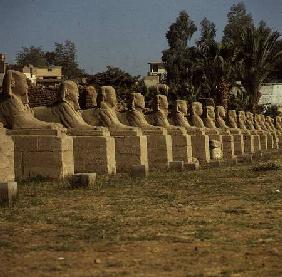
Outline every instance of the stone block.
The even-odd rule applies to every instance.
[[[152,170],[156,170],[160,169],[163,170],[167,170],[169,164],[172,160],[172,139],[170,135],[154,134],[151,133],[147,135],[148,158],[148,163],[150,171]]]
[[[244,151],[246,154],[250,154],[254,153],[254,136],[249,134],[245,134],[243,135],[244,137]]]
[[[74,174],[73,149],[73,142],[72,138],[61,132],[51,132],[50,134],[44,130],[42,130],[42,135],[40,135],[40,130],[35,129],[33,134],[32,130],[22,130],[9,131],[15,143],[15,174],[16,180],[21,180],[39,176],[44,178],[59,179]],[[37,146],[34,148],[28,147],[29,143]],[[46,130],[48,131],[56,131],[54,130]]]
[[[114,138],[108,135],[108,136],[73,136],[74,152],[74,169],[75,173],[80,173],[95,172],[99,174],[116,174],[115,146],[115,142]]]
[[[147,141],[147,137],[143,135],[128,136],[128,132],[124,132],[124,136],[122,136],[123,132],[119,130],[118,136],[114,136],[115,140],[115,154],[117,173],[130,173],[132,165],[145,165],[146,168],[148,168],[148,158]]]
[[[192,149],[191,136],[186,134],[174,134],[172,131],[171,135],[172,139],[172,152],[173,160],[176,161],[182,161],[185,163],[191,163],[192,161]]]
[[[74,187],[92,187],[95,185],[96,179],[96,173],[76,173],[78,174],[74,174],[71,178],[71,185]]]
[[[14,181],[15,177],[14,164],[14,143],[11,137],[6,135],[6,133],[5,129],[0,126],[0,182],[7,182]]]
[[[222,135],[222,147],[223,155],[224,159],[231,159],[235,157],[234,150],[234,140],[233,136],[229,135]]]
[[[17,183],[15,182],[7,182],[5,183],[0,183],[0,203],[7,204],[5,203],[10,204],[16,199],[17,195]]]
[[[179,171],[180,172],[184,170],[184,162],[182,161],[173,161],[169,163],[169,170],[175,171]]]
[[[234,142],[234,154],[236,155],[240,155],[244,154],[244,138],[242,134],[233,134]]]
[[[132,167],[131,165],[130,175],[131,177],[136,178],[136,177],[139,178],[144,178],[148,176],[148,168],[144,165],[133,165]]]
[[[192,135],[191,137],[192,149],[192,153],[193,157],[198,159],[200,163],[208,163],[210,160],[209,140],[209,137],[206,135]]]

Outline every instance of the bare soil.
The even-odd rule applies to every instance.
[[[209,169],[183,173],[171,172],[162,172],[151,175],[146,179],[132,179],[126,176],[100,177],[94,188],[72,189],[67,182],[55,182],[34,181],[19,184],[19,198],[12,207],[0,207],[0,276],[24,276],[28,277],[37,276],[187,276],[282,276],[282,169],[263,166],[261,170],[254,170],[253,165],[241,165],[232,167]],[[282,166],[282,158],[276,156],[274,162]]]

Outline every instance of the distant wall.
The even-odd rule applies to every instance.
[[[45,106],[49,106],[56,102],[57,96],[56,98],[57,92],[57,88],[49,88],[38,86],[34,86],[36,87],[30,87],[29,90],[29,103],[30,107]]]
[[[267,84],[263,84],[260,90],[261,94],[261,98],[260,99],[259,104],[269,104],[273,105],[282,106],[282,83],[265,83]]]

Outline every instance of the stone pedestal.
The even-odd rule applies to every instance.
[[[116,174],[115,146],[115,142],[113,137],[111,137],[109,131],[105,128],[96,130],[84,129],[68,129],[68,134],[73,137],[74,168],[74,173],[85,173],[94,172],[100,174]]]
[[[244,137],[240,129],[234,128],[230,128],[232,129],[229,129],[231,134],[232,134],[234,141],[234,154],[239,156],[244,154]]]
[[[260,137],[261,151],[266,151],[267,149],[268,138],[266,134],[264,132],[260,131],[258,131],[258,134]]]
[[[186,129],[180,127],[178,128],[174,128],[168,129],[168,132],[172,139],[172,151],[173,161],[182,161],[186,164],[187,162],[188,164],[193,162],[192,153],[192,147],[191,136],[187,134],[187,133]]]
[[[244,152],[247,154],[253,154],[255,152],[254,149],[254,136],[246,132],[243,133],[244,141]]]
[[[111,130],[110,133],[114,137],[115,141],[115,149],[116,167],[118,173],[130,173],[132,166],[137,165],[143,165],[148,169],[148,162],[147,141],[147,137],[143,135],[141,129],[137,128],[132,128],[132,130],[121,129],[119,130]]]
[[[7,136],[6,131],[6,129],[5,129],[0,126],[0,182],[7,182],[14,181],[15,177],[14,168],[14,145],[13,141],[11,137]]]
[[[206,135],[191,135],[192,151],[193,157],[198,159],[200,163],[200,164],[205,163],[209,163],[210,161],[209,139],[210,138]]]
[[[254,152],[258,152],[261,151],[261,144],[260,137],[257,132],[258,131],[251,131],[252,136],[253,134],[254,148]]]
[[[172,147],[172,139],[170,135],[168,135],[168,133],[166,129],[160,127],[160,129],[143,129],[143,134],[147,136],[148,157],[148,161],[149,169],[151,170],[155,170],[159,169],[163,170],[167,170],[170,162],[173,160]]]
[[[15,174],[16,180],[28,179],[34,177],[39,177],[57,179],[65,177],[74,174],[73,149],[73,142],[72,138],[68,136],[60,130],[36,129],[20,129],[18,130],[9,130],[8,134],[12,136],[15,147]]]
[[[223,158],[226,159],[233,159],[235,158],[234,147],[234,139],[232,135],[223,133],[222,136],[222,144]]]

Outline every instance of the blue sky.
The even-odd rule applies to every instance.
[[[165,34],[170,24],[174,22],[179,12],[185,8],[198,27],[201,20],[206,17],[216,24],[218,38],[222,37],[222,32],[227,20],[227,13],[232,5],[239,1],[227,0],[47,0],[0,0],[0,52],[6,53],[8,57],[8,62],[13,63],[17,52],[24,46],[41,46],[46,50],[51,50],[55,42],[62,42],[68,39],[75,42],[78,52],[78,61],[81,67],[86,69],[90,74],[105,70],[107,65],[117,66],[133,74],[146,75],[148,61],[160,59],[162,50],[167,48]],[[264,19],[270,27],[282,32],[282,0],[244,0],[247,10],[251,13],[256,22]],[[196,40],[196,36],[191,39]]]

